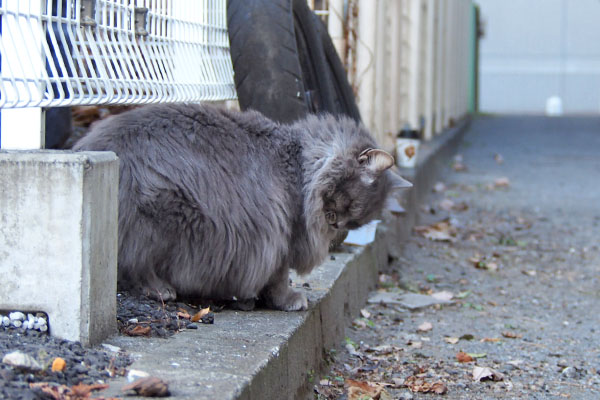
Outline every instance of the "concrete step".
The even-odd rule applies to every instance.
[[[403,175],[414,183],[414,188],[400,193],[399,201],[407,212],[399,216],[384,211],[384,223],[378,228],[375,242],[363,247],[344,247],[342,252],[332,253],[330,258],[306,277],[294,277],[293,281],[299,290],[304,290],[309,300],[309,310],[305,312],[286,312],[259,310],[249,312],[225,311],[215,314],[215,325],[202,325],[196,330],[187,330],[167,339],[114,337],[106,342],[122,348],[134,356],[135,361],[131,367],[169,381],[173,399],[297,399],[312,398],[312,388],[324,366],[324,355],[332,349],[341,347],[345,329],[366,302],[369,292],[376,284],[379,269],[387,264],[389,253],[400,253],[403,240],[409,235],[416,218],[416,211],[420,200],[433,184],[439,165],[448,162],[469,122],[465,120],[453,128],[421,147],[417,169],[402,171]],[[102,394],[107,397],[120,395],[119,388],[127,383],[123,378]],[[308,282],[308,289],[302,286]]]

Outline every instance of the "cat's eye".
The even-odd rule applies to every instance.
[[[328,224],[335,224],[337,221],[337,214],[333,211],[328,211],[325,213],[325,217]]]

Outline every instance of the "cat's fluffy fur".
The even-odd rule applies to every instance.
[[[262,295],[271,307],[284,310],[307,309],[306,297],[288,286],[288,272],[291,267],[301,274],[309,272],[325,258],[329,243],[339,229],[357,227],[373,219],[380,210],[392,185],[392,177],[387,169],[394,163],[390,155],[376,148],[375,142],[365,129],[348,118],[328,116],[310,116],[291,125],[280,125],[255,112],[236,112],[205,105],[171,104],[144,107],[111,117],[96,124],[88,135],[75,144],[74,150],[107,150],[116,152],[120,160],[119,205],[119,285],[169,300],[177,296],[213,299],[251,299]]]

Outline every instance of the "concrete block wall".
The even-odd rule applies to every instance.
[[[0,272],[3,282],[0,286],[0,310],[41,311],[48,313],[50,333],[55,336],[88,344],[93,344],[116,332],[117,225],[118,158],[112,152],[82,152],[78,153],[40,150],[22,151],[3,150],[0,154]]]

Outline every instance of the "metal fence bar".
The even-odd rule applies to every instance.
[[[0,16],[3,28],[0,38],[0,54],[2,58],[2,68],[0,72],[0,108],[43,107],[100,104],[135,104],[184,101],[192,102],[234,99],[236,96],[229,50],[226,19],[226,0],[5,0],[0,3]]]

